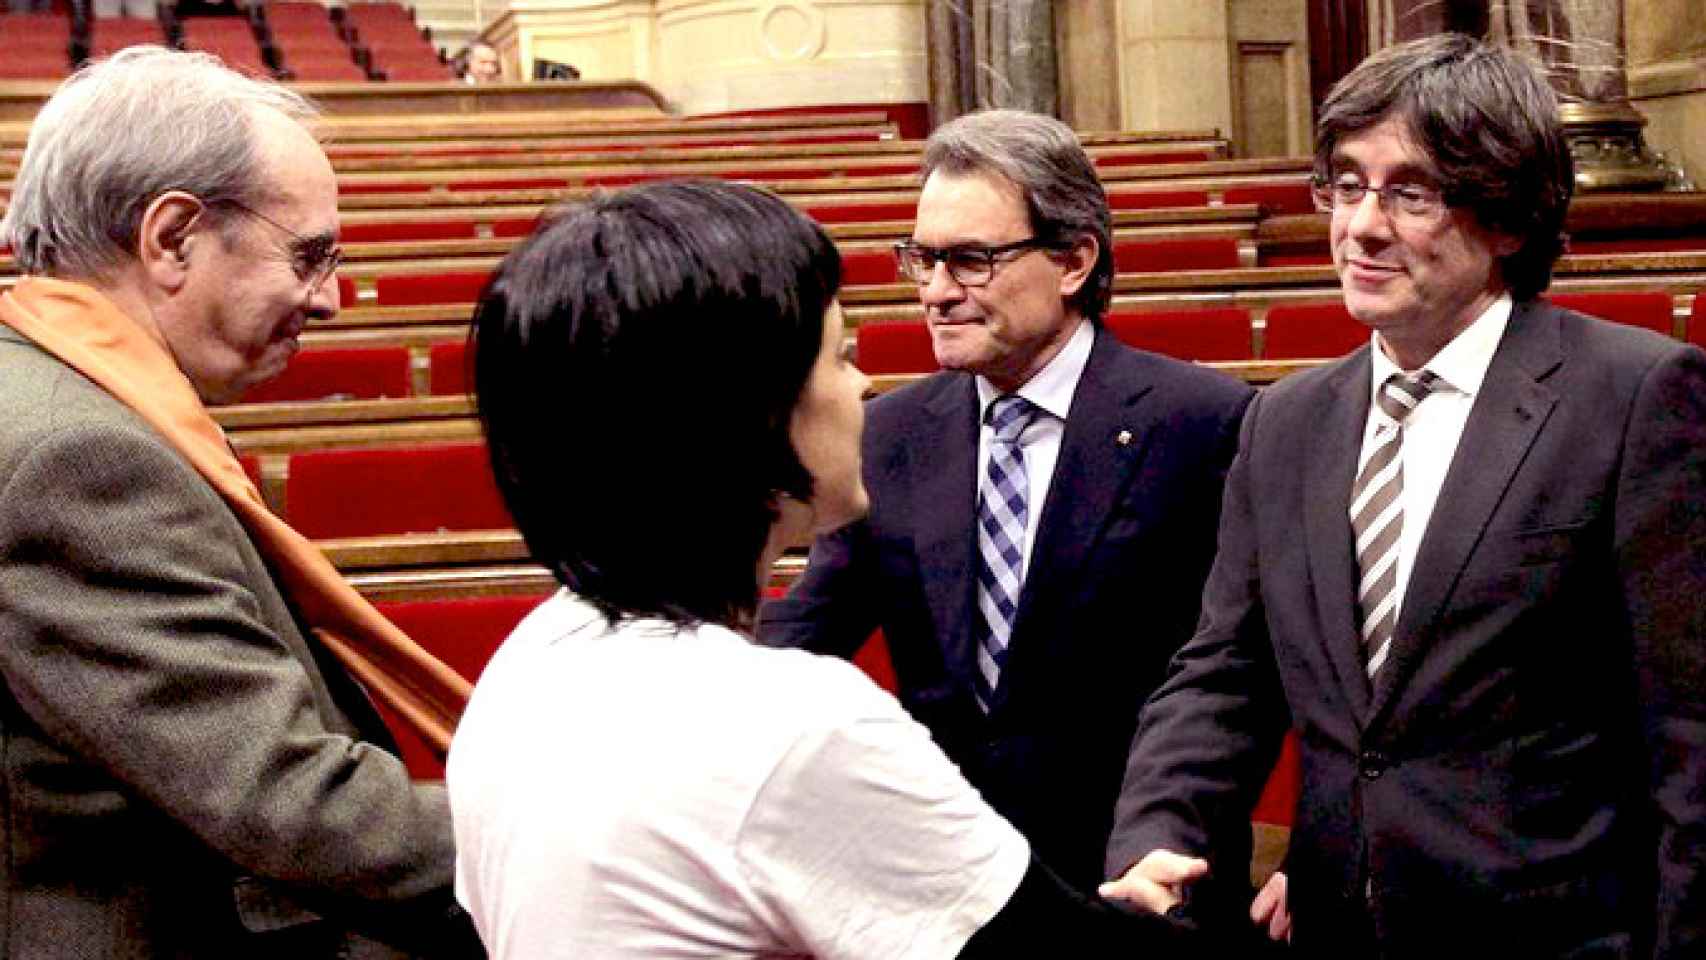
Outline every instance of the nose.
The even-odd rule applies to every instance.
[[[1391,221],[1387,214],[1382,196],[1375,190],[1370,188],[1350,211],[1350,218],[1347,224],[1347,232],[1354,237],[1384,240],[1391,237]]]
[[[924,306],[928,308],[960,301],[965,298],[965,289],[950,274],[945,260],[939,260],[932,266],[928,280],[920,287],[920,297]]]
[[[329,271],[310,289],[306,303],[306,310],[312,316],[319,318],[329,318],[336,315],[342,307],[336,271]]]

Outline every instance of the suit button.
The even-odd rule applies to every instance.
[[[1364,779],[1372,781],[1380,778],[1390,764],[1388,758],[1376,751],[1365,751],[1359,758],[1358,769],[1360,774]]]

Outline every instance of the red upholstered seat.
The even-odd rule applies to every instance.
[[[1694,296],[1691,311],[1689,315],[1686,334],[1687,341],[1706,348],[1706,292],[1697,292]]]
[[[340,230],[340,240],[344,243],[413,241],[447,239],[475,239],[478,235],[476,221],[471,219],[437,219],[428,221],[381,222],[358,224],[345,223]]]
[[[1306,214],[1316,211],[1309,185],[1305,180],[1291,183],[1259,184],[1230,187],[1224,191],[1223,199],[1226,204],[1259,204],[1268,215]]]
[[[373,399],[383,397],[404,397],[410,395],[409,354],[405,347],[380,347],[376,348],[331,348],[306,350],[298,354],[280,376],[254,387],[243,395],[243,403],[316,400],[333,398],[356,399]]]
[[[347,306],[355,302],[357,295],[354,281],[344,275],[337,275],[336,280],[341,305]]]
[[[1561,307],[1624,324],[1642,327],[1667,335],[1674,335],[1673,301],[1670,294],[1659,291],[1558,293],[1550,295],[1552,302]]]
[[[1277,762],[1252,814],[1252,822],[1288,826],[1292,824],[1296,805],[1300,790],[1301,774],[1300,759],[1296,734],[1292,732],[1286,736]]]
[[[429,352],[429,361],[431,393],[435,395],[457,395],[471,392],[472,380],[467,364],[466,342],[461,340],[431,345]]]
[[[249,479],[258,489],[262,484],[260,458],[254,455],[245,455],[238,458],[240,466]]]
[[[842,281],[844,286],[890,284],[900,279],[897,259],[892,249],[866,249],[845,253],[842,258]]]
[[[486,272],[457,273],[380,277],[375,282],[376,300],[379,305],[408,305],[470,303],[477,299],[489,276]]]
[[[923,322],[898,321],[879,321],[862,324],[856,331],[856,360],[860,369],[867,374],[928,373],[938,369],[927,327]]]
[[[1167,207],[1190,207],[1207,206],[1209,201],[1207,190],[1140,190],[1136,191],[1117,190],[1108,192],[1109,207],[1116,210],[1133,209],[1147,209]]]
[[[317,539],[456,530],[509,529],[512,525],[491,475],[484,443],[460,443],[398,448],[318,450],[291,455],[286,486],[287,521],[306,537]]]
[[[1209,150],[1181,150],[1162,152],[1146,152],[1140,147],[1117,151],[1103,151],[1091,159],[1098,168],[1118,167],[1162,163],[1199,162],[1217,159]]]
[[[1251,359],[1253,355],[1252,325],[1248,311],[1237,308],[1143,312],[1125,311],[1110,313],[1104,320],[1107,329],[1124,342],[1138,348],[1192,361],[1226,361]]]
[[[1654,252],[1697,252],[1706,251],[1706,239],[1698,236],[1657,237],[1614,239],[1582,239],[1572,238],[1568,252],[1584,255]]]
[[[1264,356],[1269,359],[1308,359],[1340,356],[1368,342],[1370,334],[1369,329],[1351,317],[1341,301],[1328,303],[1279,306],[1272,307],[1267,314]]]
[[[916,202],[842,203],[823,203],[808,201],[800,206],[810,216],[823,224],[844,223],[858,223],[891,220],[914,220],[916,213]]]
[[[1233,269],[1239,266],[1237,240],[1229,238],[1208,238],[1204,239],[1176,239],[1160,241],[1116,241],[1114,245],[1114,259],[1117,272],[1162,272],[1211,269]]]
[[[475,681],[492,655],[523,618],[550,594],[521,595],[377,603],[381,612],[419,644],[471,682]]]
[[[491,178],[456,181],[449,183],[446,187],[452,191],[493,191],[527,189],[547,189],[566,188],[571,184],[567,178],[554,176],[531,176],[525,177]],[[417,79],[436,79],[423,77]]]

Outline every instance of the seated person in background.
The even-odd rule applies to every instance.
[[[533,554],[565,587],[525,619],[488,665],[457,733],[448,764],[458,856],[457,889],[496,958],[709,956],[928,957],[1026,955],[1069,943],[1105,953],[1158,948],[1178,936],[1171,922],[1150,915],[1144,924],[1069,889],[1032,857],[1026,840],[984,802],[898,703],[843,660],[757,646],[750,636],[761,585],[782,547],[856,519],[867,508],[859,455],[866,378],[842,356],[839,255],[821,229],[770,192],[719,182],[668,182],[595,198],[555,219],[503,261],[475,312],[475,388],[499,486]]]
[[[465,54],[465,67],[462,75],[465,82],[470,84],[491,83],[502,81],[500,61],[496,50],[489,44],[477,40],[470,45]]]

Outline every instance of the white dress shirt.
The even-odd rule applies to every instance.
[[[1079,380],[1087,364],[1094,338],[1094,326],[1084,320],[1057,355],[1015,392],[1040,409],[1020,436],[1019,443],[1023,454],[1028,488],[1021,579],[1027,574],[1039,520],[1059,455],[1065,424]],[[987,472],[994,429],[987,423],[987,408],[1002,392],[981,375],[975,380],[979,399],[979,439],[977,469],[977,489],[981,491]]]
[[[1440,377],[1433,390],[1404,420],[1401,454],[1403,469],[1402,507],[1403,517],[1397,566],[1396,609],[1401,611],[1409,577],[1422,539],[1476,397],[1508,323],[1514,305],[1507,294],[1499,299],[1422,367]],[[1378,331],[1372,335],[1372,375],[1369,387],[1371,401],[1358,463],[1358,474],[1374,452],[1373,438],[1381,424],[1388,421],[1375,402],[1380,387],[1392,373],[1417,373],[1421,371],[1402,371],[1383,350]]]

